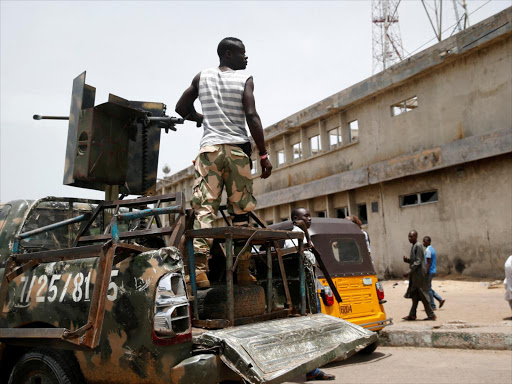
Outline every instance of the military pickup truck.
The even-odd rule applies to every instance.
[[[17,200],[3,204],[0,214],[0,382],[13,384],[22,383],[218,383],[231,380],[253,383],[279,383],[305,373],[334,359],[343,359],[375,342],[377,334],[340,319],[316,312],[306,293],[310,284],[302,260],[302,234],[261,228],[220,227],[209,230],[186,230],[190,220],[185,209],[184,196],[180,193],[111,202],[82,199],[49,197],[35,201]],[[196,290],[193,272],[189,290],[185,282],[184,253],[196,237],[215,238],[216,251],[214,258],[222,267],[211,270],[212,289],[206,291]],[[253,265],[258,281],[255,286],[265,295],[262,309],[253,314],[238,310],[240,290],[236,282],[237,255],[259,245],[264,246],[253,252]],[[298,239],[299,253],[284,254],[272,245],[285,238]],[[188,257],[188,266],[194,271],[193,254]],[[208,307],[223,310],[207,312]]]

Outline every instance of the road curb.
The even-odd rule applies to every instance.
[[[459,349],[492,350],[512,350],[512,327],[484,327],[480,328],[446,329],[423,328],[421,329],[394,329],[390,328],[381,331],[379,337],[379,344],[383,346],[400,347],[450,348]]]

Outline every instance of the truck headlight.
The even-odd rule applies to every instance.
[[[162,277],[159,282],[157,287],[155,300],[154,331],[157,336],[163,338],[172,338],[182,334],[189,333],[191,330],[189,305],[186,290],[185,282],[181,273],[169,273]]]

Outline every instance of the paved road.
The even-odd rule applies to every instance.
[[[508,303],[504,300],[505,290],[502,283],[496,285],[492,285],[493,289],[488,289],[489,282],[445,280],[435,278],[433,282],[433,287],[446,301],[445,305],[435,313],[439,319],[434,322],[427,322],[431,325],[444,324],[455,321],[462,321],[472,324],[500,324],[508,319],[508,324],[512,325],[511,311]],[[408,286],[402,280],[383,281],[386,302],[384,306],[388,317],[392,317],[397,324],[402,322],[402,317],[408,315],[411,305],[411,300],[403,298]],[[419,319],[426,317],[422,304],[420,302],[417,314]],[[420,324],[424,322],[408,322],[408,324]]]
[[[384,384],[485,384],[512,384],[512,351],[485,351],[446,349],[379,347],[371,356],[356,355],[343,362],[332,363],[322,369],[336,376],[336,380],[328,383],[351,384],[371,384],[375,383]],[[288,383],[305,383],[305,377],[298,377]],[[414,371],[410,368],[418,364]]]

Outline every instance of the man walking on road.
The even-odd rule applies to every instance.
[[[427,272],[427,282],[428,286],[430,303],[433,310],[437,310],[435,299],[439,300],[439,309],[444,305],[445,301],[440,295],[436,293],[432,286],[432,281],[438,271],[436,266],[437,262],[437,257],[435,249],[431,246],[431,239],[428,235],[423,238],[423,245],[425,248],[426,272]]]
[[[428,296],[428,290],[425,266],[423,247],[417,240],[418,235],[416,231],[412,229],[409,233],[408,237],[409,241],[412,245],[409,258],[405,256],[403,258],[404,262],[410,263],[410,272],[405,275],[409,275],[409,283],[407,291],[404,297],[412,299],[412,304],[410,314],[402,319],[409,321],[416,320],[416,312],[419,300],[422,302],[428,317],[423,320],[435,320],[437,319],[431,307]]]
[[[246,121],[259,152],[261,169],[261,178],[265,179],[270,176],[272,168],[265,146],[263,128],[255,106],[253,76],[240,71],[246,68],[248,60],[243,42],[237,38],[227,37],[220,42],[217,49],[220,63],[218,67],[206,69],[197,74],[176,105],[176,112],[186,119],[196,122],[198,127],[203,125],[204,132],[200,144],[200,150],[195,162],[195,177],[191,204],[195,214],[194,229],[212,228],[221,202],[222,191],[225,185],[228,198],[227,206],[233,225],[248,225],[250,212],[256,207],[256,200],[253,195],[251,171],[251,144],[245,126]],[[211,242],[203,239],[194,239],[194,252],[196,263],[197,288],[208,288],[210,284],[206,274],[207,256],[210,250]],[[237,279],[239,284],[247,284],[255,282],[249,271],[249,257],[242,257],[239,262]],[[200,99],[203,114],[198,113],[194,107],[194,100]]]

